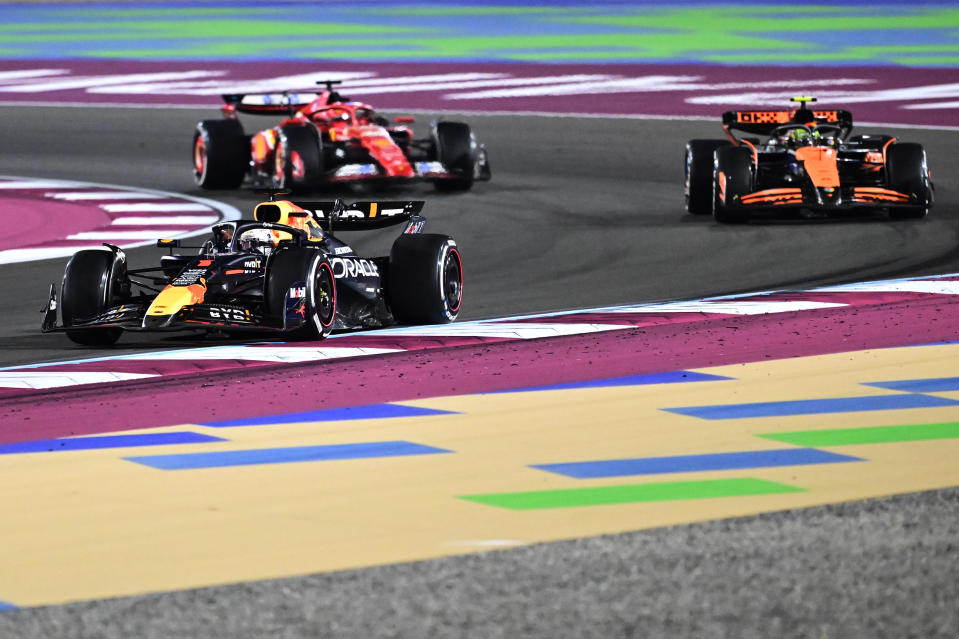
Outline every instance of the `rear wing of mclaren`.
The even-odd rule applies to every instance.
[[[311,213],[324,230],[332,233],[333,229],[350,231],[379,229],[403,223],[408,223],[404,233],[419,233],[427,221],[419,215],[425,204],[425,201],[362,201],[348,204],[340,200],[329,201],[295,202],[297,206]]]
[[[723,114],[723,126],[727,131],[731,129],[761,135],[769,135],[778,127],[788,124],[833,124],[851,130],[853,123],[851,112],[845,110],[829,109],[822,110],[816,109],[799,108],[791,110],[742,110],[728,111]]]
[[[314,101],[319,93],[306,91],[308,92],[256,93],[242,94],[227,94],[221,95],[227,107],[241,113],[269,115],[284,114],[292,114],[296,109],[307,105]]]

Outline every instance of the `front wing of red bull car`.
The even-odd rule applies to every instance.
[[[129,269],[125,252],[113,245],[78,251],[66,265],[59,298],[52,283],[42,326],[43,332],[64,332],[71,341],[85,345],[108,345],[116,342],[124,331],[201,331],[231,335],[266,334],[288,339],[322,339],[334,330],[371,328],[400,324],[427,324],[451,322],[457,317],[462,301],[463,270],[459,250],[453,237],[422,233],[427,220],[419,215],[424,202],[295,202],[281,200],[262,203],[256,207],[253,221],[226,222],[213,226],[211,236],[201,246],[186,247],[178,240],[158,240],[157,246],[169,250],[156,267]],[[333,235],[334,230],[365,230],[406,223],[387,256],[360,257],[348,244]]]

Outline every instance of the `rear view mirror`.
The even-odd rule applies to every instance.
[[[412,116],[400,116],[395,118],[395,122],[398,124],[411,124],[415,122],[415,118]]]

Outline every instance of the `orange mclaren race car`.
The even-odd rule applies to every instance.
[[[851,135],[853,118],[848,111],[832,109],[809,109],[810,97],[795,97],[798,108],[787,110],[730,110],[722,115],[727,140],[698,139],[687,143],[685,159],[685,199],[688,212],[698,215],[712,214],[720,223],[741,223],[762,212],[787,212],[820,215],[866,209],[885,209],[892,218],[919,218],[925,216],[933,202],[933,188],[923,146],[885,135]],[[758,138],[736,137],[734,131],[765,136],[764,142]]]
[[[171,252],[161,257],[158,268],[128,269],[126,254],[115,246],[77,251],[65,267],[59,309],[63,324],[57,325],[57,295],[53,284],[42,327],[44,332],[63,331],[75,343],[90,345],[114,344],[124,330],[141,331],[195,330],[230,334],[263,333],[298,339],[321,339],[335,329],[352,329],[399,324],[428,324],[454,321],[461,306],[463,276],[461,257],[455,241],[447,235],[421,233],[426,221],[419,213],[424,202],[300,202],[270,200],[256,206],[253,221],[225,222],[213,226],[211,236],[190,255],[173,251],[182,247],[179,240],[158,240],[157,245]],[[378,228],[405,223],[388,256],[362,258],[350,246],[333,235],[333,230],[358,230]]]
[[[351,101],[332,89],[339,81],[323,81],[326,87],[322,92],[303,94],[293,93],[224,95],[223,119],[199,121],[193,137],[193,172],[196,183],[207,189],[238,188],[245,180],[256,186],[267,186],[285,190],[308,191],[329,183],[401,183],[420,180],[430,181],[441,191],[470,190],[475,180],[489,180],[491,175],[485,148],[477,142],[467,123],[448,121],[433,122],[428,138],[415,139],[411,127],[412,117],[398,117],[392,124],[366,103]],[[288,116],[276,126],[247,136],[237,113]]]

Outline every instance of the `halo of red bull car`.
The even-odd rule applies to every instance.
[[[124,251],[112,245],[78,251],[66,265],[59,299],[52,284],[42,326],[43,332],[64,332],[74,342],[86,345],[112,345],[124,331],[196,330],[232,334],[273,334],[295,339],[323,339],[333,330],[451,322],[457,317],[463,298],[463,264],[455,239],[445,235],[421,233],[427,221],[420,214],[423,201],[300,202],[274,199],[279,190],[310,191],[331,183],[431,181],[439,191],[468,190],[476,180],[490,179],[487,154],[464,122],[434,122],[429,137],[417,141],[408,126],[413,119],[401,117],[391,124],[363,103],[349,101],[333,90],[334,81],[324,81],[325,89],[306,99],[291,93],[226,95],[223,119],[199,122],[193,138],[194,179],[203,188],[235,188],[244,184],[273,186],[271,199],[256,206],[253,220],[215,224],[208,239],[191,254],[176,251],[185,248],[179,240],[158,240],[157,245],[170,250],[154,267],[129,269]],[[720,223],[740,223],[769,212],[820,216],[860,210],[885,210],[893,218],[922,218],[933,204],[934,190],[923,147],[886,135],[852,135],[852,115],[846,110],[808,108],[815,98],[797,97],[798,108],[783,110],[734,110],[722,114],[726,139],[695,139],[686,144],[684,185],[687,212],[712,216]],[[405,223],[388,256],[360,257],[333,231],[370,229]],[[288,115],[279,125],[247,136],[236,112]],[[765,137],[737,137],[734,131]]]

